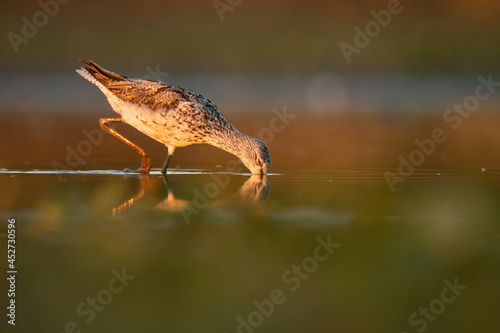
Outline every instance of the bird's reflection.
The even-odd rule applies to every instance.
[[[120,213],[124,211],[135,203],[135,202],[143,197],[148,186],[150,182],[149,174],[141,174],[139,175],[140,183],[140,187],[138,191],[135,195],[118,206],[114,207],[112,211],[113,215],[119,214]]]
[[[270,183],[266,175],[256,175],[254,174],[243,184],[238,193],[240,194],[242,200],[248,202],[246,203],[254,204],[259,202],[263,202],[267,201],[271,192],[271,188]]]
[[[212,205],[222,206],[233,203],[243,205],[255,205],[261,202],[266,202],[268,199],[270,194],[271,188],[269,181],[265,175],[260,175],[254,174],[243,184],[233,198],[231,198],[228,200],[215,201]]]
[[[207,203],[207,208],[214,208],[242,206],[254,206],[267,201],[271,191],[270,183],[266,175],[251,175],[239,189],[236,193],[228,197],[220,199],[214,199]],[[194,206],[194,202],[192,201],[176,198],[168,182],[166,175],[162,175],[164,185],[167,191],[167,197],[162,201],[156,205],[156,209],[172,212],[179,212],[188,210]],[[140,181],[140,185],[136,194],[121,204],[113,208],[113,216],[125,211],[145,195],[151,182],[149,174],[142,174],[137,176]]]
[[[156,205],[156,208],[167,211],[179,211],[187,209],[189,207],[190,203],[189,201],[180,199],[176,199],[171,189],[169,188],[167,178],[165,174],[162,174],[162,178],[166,189],[168,190],[167,198],[163,200],[163,201]]]

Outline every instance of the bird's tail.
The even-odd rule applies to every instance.
[[[114,73],[103,68],[98,65],[92,61],[87,62],[80,60],[85,66],[82,67],[76,71],[85,78],[92,83],[98,86],[102,86],[106,87],[108,83],[115,81],[123,81],[127,79],[127,77]]]

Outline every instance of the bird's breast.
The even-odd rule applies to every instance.
[[[134,103],[118,100],[111,104],[117,113],[122,115],[123,121],[141,132],[158,141],[166,145],[176,147],[181,147],[193,144],[203,143],[207,143],[207,139],[211,134],[210,125],[200,117],[195,114],[186,115],[186,112],[176,109],[165,110],[159,109],[154,111],[144,105],[139,105]]]

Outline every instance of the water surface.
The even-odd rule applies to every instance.
[[[11,144],[2,146],[2,159],[0,167],[1,253],[6,260],[7,219],[16,219],[17,309],[17,328],[21,331],[63,332],[67,327],[84,332],[399,332],[494,332],[498,325],[500,258],[500,177],[495,142],[500,142],[495,115],[479,116],[464,125],[409,175],[402,177],[399,156],[409,159],[416,138],[423,139],[435,126],[443,126],[440,118],[415,117],[409,125],[408,120],[370,115],[319,117],[302,113],[268,143],[274,162],[267,178],[251,177],[244,169],[228,172],[227,165],[234,157],[210,147],[196,146],[177,150],[172,160],[172,168],[166,178],[158,172],[165,154],[164,148],[130,130],[150,151],[154,169],[150,175],[139,175],[128,170],[139,166],[139,157],[107,134],[74,168],[68,164],[67,153],[87,139],[81,130],[91,131],[97,125],[85,115],[75,115],[63,125],[57,117],[44,116],[44,127],[32,119],[25,136],[14,135],[24,125],[13,115],[8,126],[4,124],[3,140],[10,138]],[[245,132],[255,135],[269,123],[270,114],[232,116],[232,121]],[[392,191],[385,176],[388,171],[403,178]],[[67,169],[54,168],[55,161]]]

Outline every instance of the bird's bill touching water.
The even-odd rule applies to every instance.
[[[269,167],[271,163],[271,159],[270,154],[268,148],[265,143],[257,139],[251,138],[251,142],[238,156],[245,166],[249,169],[252,174],[258,174],[262,175],[267,174]]]
[[[175,147],[183,147],[193,144],[207,143],[236,155],[253,174],[266,174],[271,162],[269,151],[266,145],[261,141],[243,134],[234,128],[224,117],[213,103],[201,95],[188,89],[155,81],[129,78],[109,71],[92,62],[82,62],[85,66],[76,71],[81,75],[99,88],[106,96],[113,109],[123,117],[119,118],[101,118],[101,127],[131,147],[141,155],[142,161],[140,172],[148,172],[150,168],[149,156],[144,150],[107,125],[110,122],[124,122],[167,146],[169,150],[167,158],[161,173],[165,173],[171,156]]]

